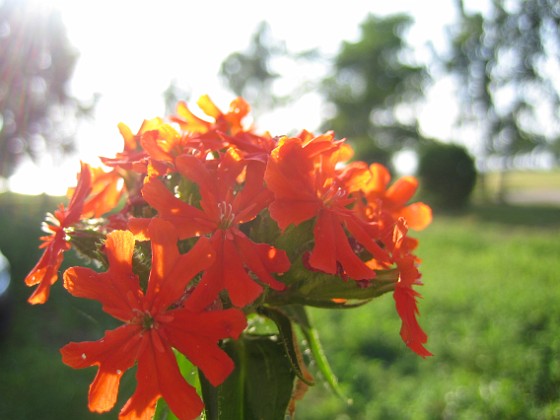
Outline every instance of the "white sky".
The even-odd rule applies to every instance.
[[[342,2],[331,2],[310,0],[258,1],[251,0],[219,1],[162,0],[158,1],[130,0],[95,1],[51,0],[60,8],[71,44],[78,50],[79,56],[72,83],[72,94],[85,100],[95,93],[102,94],[95,111],[94,122],[82,123],[78,136],[79,156],[62,166],[47,165],[42,168],[23,167],[10,183],[10,188],[18,192],[64,194],[68,186],[74,185],[80,159],[96,164],[96,156],[110,156],[123,148],[117,125],[121,120],[135,132],[143,120],[164,114],[162,94],[172,80],[191,93],[190,103],[194,103],[200,95],[207,94],[224,110],[235,96],[226,90],[218,75],[221,63],[232,51],[245,51],[259,23],[264,20],[268,22],[274,39],[285,42],[288,49],[293,52],[316,48],[327,54],[335,54],[343,41],[355,41],[359,33],[359,26],[369,13],[384,15],[399,12],[409,13],[416,22],[408,37],[420,56],[425,55],[424,43],[429,40],[441,45],[444,26],[455,20],[454,0],[433,0],[429,3],[412,0],[349,0]],[[316,130],[321,120],[323,110],[320,98],[310,94],[294,106],[259,117],[256,122],[259,129],[279,134],[301,129]],[[454,110],[448,99],[449,86],[443,81],[428,93],[429,100],[422,113],[421,126],[429,134],[445,139],[452,135],[450,128]]]

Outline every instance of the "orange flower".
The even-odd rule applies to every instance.
[[[140,135],[141,143],[149,158],[148,175],[163,175],[176,171],[175,164],[175,159],[179,156],[186,153],[191,153],[200,156],[205,156],[208,151],[200,141],[178,131],[171,125],[166,123],[159,119],[154,119],[149,130]],[[223,141],[218,144],[222,145]]]
[[[407,204],[417,191],[418,185],[417,178],[410,176],[402,177],[389,186],[391,178],[389,171],[382,164],[374,163],[368,167],[363,162],[351,165],[346,170],[346,181],[352,190],[362,190],[369,206],[368,211],[371,217],[380,218],[382,214],[390,215],[394,222],[400,217],[404,217],[409,228],[416,230],[422,230],[430,224],[432,219],[432,212],[429,206],[420,202]]]
[[[258,160],[265,164],[271,151],[278,142],[267,133],[260,135],[255,134],[252,127],[243,123],[248,119],[250,108],[243,98],[236,98],[230,105],[229,112],[223,113],[206,95],[201,97],[197,103],[203,111],[211,119],[205,120],[192,113],[184,102],[179,102],[175,116],[171,116],[171,121],[177,123],[185,135],[189,145],[202,151],[222,151],[229,147],[235,147],[247,160]]]
[[[202,134],[213,131],[218,131],[227,134],[233,135],[245,131],[250,131],[243,126],[243,121],[248,115],[250,111],[250,107],[244,99],[239,97],[232,101],[228,112],[224,113],[215,105],[208,95],[204,95],[198,99],[197,104],[207,116],[211,117],[212,121],[205,120],[197,116],[191,112],[185,102],[179,102],[176,115],[172,117],[172,121],[177,122],[183,131],[193,134]]]
[[[267,162],[271,152],[277,145],[277,139],[270,137],[270,135],[258,135],[247,132],[241,132],[233,136],[221,135],[227,141],[229,145],[234,146],[239,153],[242,154],[244,159],[249,160],[256,160],[264,164]]]
[[[198,185],[200,196],[200,208],[189,204],[176,197],[156,178],[149,179],[143,189],[144,199],[158,211],[158,217],[173,223],[181,239],[209,234],[212,246],[216,253],[216,262],[205,271],[198,285],[193,291],[186,304],[190,308],[200,310],[211,304],[223,289],[227,290],[233,305],[241,307],[253,302],[262,292],[263,288],[254,278],[276,290],[283,290],[284,284],[273,278],[272,273],[283,273],[289,269],[290,263],[285,252],[267,244],[256,244],[240,229],[241,225],[254,219],[261,210],[267,206],[271,198],[270,192],[264,188],[262,181],[264,169],[264,165],[257,161],[242,161],[231,149],[219,159],[204,161],[190,155],[183,155],[177,158],[176,163],[179,172],[187,179]],[[142,234],[149,220],[133,219],[130,224],[131,230],[138,234]],[[244,174],[244,184],[239,184],[237,179]]]
[[[45,303],[48,299],[51,286],[58,280],[58,270],[62,262],[64,252],[70,249],[66,230],[71,227],[80,220],[82,215],[85,201],[91,190],[91,175],[89,166],[83,162],[81,165],[81,171],[78,176],[78,182],[67,208],[61,204],[58,210],[54,212],[44,225],[44,229],[50,234],[41,237],[42,243],[39,247],[45,249],[44,253],[37,263],[24,280],[28,286],[38,285],[38,286],[27,301],[32,304],[40,304]]]
[[[154,124],[160,121],[162,121],[159,119],[144,121],[137,135],[134,135],[128,126],[123,123],[119,123],[118,127],[124,142],[123,152],[117,153],[115,158],[100,157],[101,161],[106,165],[113,168],[120,168],[126,170],[132,170],[141,173],[146,173],[147,159],[147,153],[141,148],[140,139],[141,135],[147,131],[151,130]]]
[[[366,199],[366,204],[361,200],[356,200],[355,211],[366,216],[366,219],[374,221],[377,227],[376,235],[383,242],[385,250],[390,254],[390,258],[385,260],[373,259],[367,262],[371,268],[383,270],[396,265],[399,271],[399,278],[393,294],[397,311],[402,321],[401,336],[406,345],[423,358],[432,354],[423,345],[427,340],[427,336],[418,323],[416,317],[418,313],[416,298],[421,295],[412,288],[415,285],[421,285],[419,272],[416,265],[421,261],[411,253],[417,245],[417,240],[406,236],[409,226],[417,230],[425,228],[432,220],[431,208],[423,203],[407,204],[415,193],[418,186],[417,180],[410,176],[401,178],[388,187],[391,179],[389,171],[381,164],[375,163],[368,166],[363,162],[354,162],[341,170],[340,179],[354,196]]]
[[[397,283],[393,294],[395,301],[397,310],[402,322],[400,334],[402,339],[408,347],[420,356],[424,357],[432,355],[424,346],[427,341],[427,336],[418,323],[417,316],[419,312],[417,305],[416,298],[421,297],[419,293],[412,288],[413,285],[421,285],[420,279],[421,275],[417,268],[418,259],[411,252],[416,245],[416,241],[407,240],[407,229],[404,218],[399,218],[396,223],[393,232],[392,238],[385,241],[391,250],[393,260],[397,265],[399,272],[399,279]]]
[[[176,416],[187,419],[194,418],[201,412],[203,405],[194,388],[185,381],[178,368],[173,348],[182,353],[204,372],[205,377],[215,386],[223,382],[233,369],[233,362],[217,345],[218,340],[230,337],[237,338],[246,326],[246,320],[242,312],[235,309],[198,313],[182,307],[180,302],[187,285],[196,274],[210,265],[215,257],[208,241],[202,237],[187,254],[179,254],[175,230],[169,223],[155,218],[149,228],[152,247],[152,266],[145,294],[140,287],[138,277],[132,270],[134,236],[128,231],[114,231],[107,236],[106,247],[109,268],[107,272],[99,273],[87,268],[79,267],[69,268],[64,275],[65,287],[74,296],[100,301],[105,312],[124,322],[122,326],[107,332],[101,340],[93,342],[69,343],[61,349],[63,362],[74,368],[98,367],[97,374],[90,387],[88,407],[91,411],[102,412],[110,410],[115,405],[121,376],[137,362],[137,388],[120,412],[120,419],[150,419],[153,415],[157,399],[162,396]]]
[[[126,192],[123,180],[117,171],[113,170],[107,172],[100,168],[90,168],[92,177],[91,186],[91,193],[84,205],[82,212],[83,218],[97,218],[117,208],[120,200]]]
[[[308,261],[312,268],[331,274],[343,274],[355,280],[372,279],[375,274],[357,255],[346,234],[345,228],[357,242],[377,258],[388,259],[388,255],[379,246],[372,237],[371,232],[372,226],[361,219],[349,208],[354,201],[337,177],[336,164],[347,155],[342,142],[334,141],[332,132],[324,135],[312,138],[307,134],[299,138],[283,138],[269,159],[265,175],[267,185],[274,195],[274,200],[269,207],[270,214],[283,231],[291,224],[297,225],[304,221],[315,218],[314,232],[315,242]]]

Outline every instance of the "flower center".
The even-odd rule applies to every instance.
[[[346,191],[340,187],[334,186],[336,185],[331,185],[322,195],[320,198],[327,207],[329,207],[334,204],[339,200],[346,196]]]
[[[136,316],[131,322],[132,324],[136,324],[141,326],[144,331],[147,331],[153,328],[157,328],[158,326],[156,321],[148,311],[142,312],[139,310],[135,310]]]
[[[233,208],[231,203],[227,203],[224,201],[218,203],[219,219],[219,228],[224,230],[229,228],[232,225],[235,218],[235,214],[233,212]]]

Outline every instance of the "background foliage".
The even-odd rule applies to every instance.
[[[69,94],[68,87],[78,55],[71,45],[59,13],[54,8],[40,7],[24,0],[5,0],[0,3],[0,105],[0,179],[9,177],[26,158],[36,161],[49,157],[59,160],[74,149],[74,132],[76,119],[87,114],[90,110],[86,105],[79,102]]]
[[[323,127],[335,131],[339,136],[348,138],[355,147],[362,160],[390,163],[390,157],[393,153],[406,147],[415,147],[422,136],[419,132],[417,116],[413,113],[407,119],[398,113],[403,106],[413,110],[415,102],[421,98],[428,74],[426,68],[405,57],[410,54],[410,49],[405,39],[405,34],[412,24],[412,17],[405,15],[398,15],[382,18],[370,15],[361,23],[359,40],[355,42],[343,42],[335,59],[332,72],[323,82],[323,89],[326,99],[334,108],[333,116],[324,122]]]
[[[468,152],[465,147],[455,144],[444,143],[433,141],[420,146],[417,173],[420,182],[422,199],[432,206],[446,209],[461,208],[467,205],[476,183],[477,173],[474,159]]]

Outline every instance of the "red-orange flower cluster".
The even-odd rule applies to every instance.
[[[408,204],[418,187],[414,177],[404,177],[390,185],[389,171],[381,165],[349,161],[353,153],[349,145],[329,132],[318,136],[303,130],[298,136],[276,138],[257,134],[252,126],[244,125],[250,107],[241,97],[233,101],[228,112],[221,112],[206,95],[198,103],[208,118],[198,117],[181,101],[174,116],[145,121],[136,135],[123,124],[118,125],[126,146],[113,158],[101,158],[108,169],[93,169],[84,163],[68,206],[57,210],[46,226],[50,235],[42,238],[45,254],[24,281],[29,285],[39,284],[29,302],[44,303],[57,276],[64,252],[72,247],[105,265],[105,273],[77,266],[64,272],[64,287],[74,296],[101,301],[103,310],[124,323],[97,342],[70,343],[61,350],[64,362],[77,369],[95,365],[99,369],[89,391],[89,409],[103,413],[115,405],[121,374],[137,363],[137,389],[120,412],[120,418],[149,418],[161,396],[179,418],[195,418],[203,407],[193,388],[180,375],[174,352],[180,352],[202,371],[213,386],[222,383],[235,366],[219,346],[221,340],[238,338],[246,325],[246,315],[269,303],[266,297],[294,293],[291,277],[321,273],[361,285],[374,281],[385,270],[398,273],[389,289],[394,291],[397,312],[402,321],[401,335],[406,345],[423,357],[431,354],[424,346],[427,338],[418,323],[415,285],[420,285],[419,260],[413,253],[418,241],[407,236],[408,228],[422,229],[431,222],[431,209],[423,203]],[[311,227],[300,231],[297,244],[283,237],[304,223]]]

